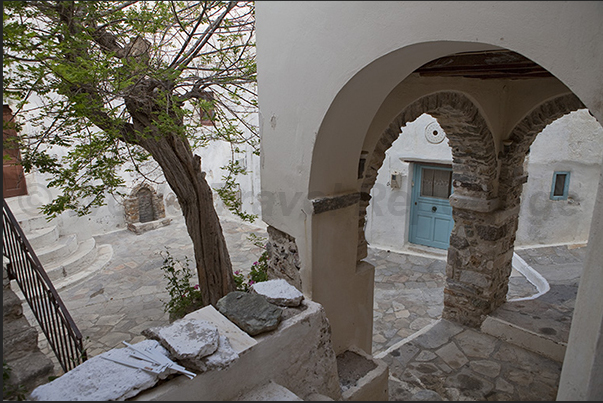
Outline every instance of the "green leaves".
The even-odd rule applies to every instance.
[[[102,205],[106,194],[117,194],[124,182],[119,178],[124,164],[130,172],[142,172],[137,166],[151,155],[158,156],[158,144],[175,144],[175,138],[185,137],[192,147],[204,147],[214,140],[228,141],[236,147],[248,146],[258,153],[259,137],[257,127],[248,117],[256,111],[255,83],[256,79],[253,2],[119,1],[28,2],[10,1],[3,4],[4,95],[15,105],[17,118],[28,122],[27,130],[21,132],[25,168],[53,175],[49,186],[61,189],[61,195],[44,209],[50,214],[57,214],[68,208],[85,215],[94,206]],[[235,198],[237,176],[245,173],[230,162],[225,188],[219,193],[231,210],[240,211],[241,205]],[[201,116],[210,117],[212,125],[201,125]],[[253,216],[241,212],[241,216],[251,220]]]
[[[223,186],[215,189],[223,202],[230,211],[245,221],[252,222],[256,220],[258,215],[249,214],[243,211],[243,204],[240,186],[236,180],[236,176],[242,174],[247,174],[246,168],[242,167],[238,160],[231,160],[227,165],[223,167],[228,173],[221,178],[225,181]]]
[[[268,267],[268,263],[270,256],[267,247],[267,238],[258,236],[254,233],[250,233],[247,239],[255,245],[263,250],[258,260],[253,263],[247,276],[238,270],[234,272],[234,279],[238,290],[248,292],[253,284],[269,280]]]
[[[118,142],[106,137],[100,132],[93,133],[88,132],[86,136],[82,135],[74,137],[68,152],[60,158],[45,150],[27,148],[23,154],[22,163],[26,172],[31,172],[35,167],[39,172],[52,175],[48,186],[62,189],[62,194],[43,207],[43,213],[53,217],[68,209],[76,211],[79,216],[89,213],[94,206],[103,206],[106,194],[120,194],[120,187],[125,184],[119,168],[124,162],[125,156]]]
[[[22,401],[26,400],[27,390],[24,385],[20,384],[15,384],[10,382],[12,368],[8,365],[7,361],[3,359],[3,400],[13,400]]]
[[[170,314],[170,320],[174,320],[183,317],[184,315],[202,307],[202,295],[198,285],[194,286],[190,284],[192,273],[189,267],[189,259],[185,256],[184,264],[173,257],[167,249],[161,253],[164,259],[161,269],[164,273],[164,277],[167,281],[166,288],[170,297],[169,301],[163,301],[164,305],[164,310]]]

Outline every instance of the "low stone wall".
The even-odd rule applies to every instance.
[[[304,400],[315,394],[326,396],[335,400],[342,400],[335,355],[330,340],[331,332],[324,310],[320,304],[304,299],[299,313],[282,321],[276,330],[253,337],[256,343],[239,352],[239,357],[227,367],[217,371],[209,371],[198,375],[193,379],[180,376],[141,393],[131,400],[151,401],[186,400],[218,401],[239,400],[259,387],[271,381],[286,388]]]
[[[132,346],[138,349],[167,357],[184,356],[175,350],[186,350],[202,338],[197,327],[201,325],[220,339],[218,349],[193,365],[183,360],[175,361],[197,375],[174,374],[173,370],[155,373],[127,366],[115,361],[131,361],[136,359],[128,357],[129,347],[117,348],[90,359],[57,379],[34,390],[30,400],[126,400],[205,400],[209,401],[246,400],[246,396],[261,394],[267,384],[275,384],[288,393],[305,400],[313,400],[317,396],[328,399],[341,400],[342,396],[337,368],[337,361],[331,342],[331,330],[323,308],[320,304],[307,300],[301,300],[298,306],[282,306],[282,318],[276,329],[252,336],[237,326],[213,306],[207,306],[184,317],[182,322],[176,322],[164,328],[152,328],[142,333],[149,338]],[[177,343],[177,349],[165,340],[161,337],[169,337],[168,341]]]

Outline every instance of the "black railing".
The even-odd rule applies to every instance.
[[[87,355],[83,345],[82,335],[66,308],[15,218],[3,198],[3,254],[10,260],[7,268],[9,279],[16,281],[58,360],[65,373],[87,359]]]

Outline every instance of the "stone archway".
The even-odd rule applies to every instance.
[[[515,234],[517,230],[521,189],[527,179],[523,171],[523,163],[528,150],[537,135],[547,125],[565,114],[584,107],[581,101],[573,94],[564,95],[543,103],[531,111],[514,129],[497,156],[493,138],[477,107],[461,92],[439,92],[418,99],[399,114],[384,132],[376,145],[363,177],[360,196],[358,262],[367,256],[367,245],[364,230],[371,189],[375,183],[378,171],[385,158],[385,153],[401,133],[401,128],[424,113],[434,116],[447,133],[453,156],[453,183],[455,190],[450,200],[455,224],[451,234],[447,266],[447,281],[445,290],[443,317],[471,326],[479,326],[487,314],[505,302],[508,289],[508,280],[511,272]]]
[[[475,104],[465,95],[459,92],[445,91],[431,94],[418,99],[401,112],[383,133],[373,152],[362,181],[359,214],[359,240],[357,260],[361,261],[367,254],[367,245],[363,228],[366,220],[366,210],[370,201],[370,191],[376,181],[377,173],[385,158],[385,153],[401,133],[401,128],[424,113],[434,116],[447,135],[453,156],[453,176],[454,196],[451,200],[455,225],[452,231],[449,252],[443,316],[467,325],[478,326],[486,315],[503,302],[507,291],[507,280],[511,270],[512,243],[506,242],[502,248],[493,245],[506,235],[506,222],[492,217],[492,212],[498,208],[497,192],[498,164],[493,136]]]
[[[366,220],[366,210],[370,201],[370,192],[376,181],[378,172],[382,165],[385,158],[385,153],[401,133],[401,128],[424,113],[430,114],[437,119],[439,124],[447,134],[452,151],[456,184],[455,192],[460,195],[479,199],[488,200],[495,198],[497,170],[497,163],[494,142],[486,123],[471,100],[460,92],[444,91],[422,97],[407,107],[397,116],[383,133],[377,143],[364,172],[362,183],[360,189],[360,212],[358,261],[366,256],[366,241],[364,231],[364,224]],[[479,150],[479,152],[467,153],[470,149]]]
[[[134,187],[129,196],[124,199],[124,206],[127,228],[137,234],[139,234],[158,227],[167,225],[171,222],[171,218],[166,218],[163,200],[163,194],[156,192],[149,184],[143,183]]]
[[[534,109],[522,120],[513,129],[500,155],[501,165],[499,184],[499,189],[501,207],[507,210],[513,209],[519,206],[523,183],[527,181],[524,171],[524,162],[530,147],[539,133],[549,124],[567,114],[585,107],[581,101],[573,94],[568,94],[543,103]]]
[[[508,282],[511,271],[515,236],[517,229],[522,185],[528,180],[523,171],[523,164],[529,148],[536,136],[545,126],[566,114],[584,107],[581,101],[573,94],[563,95],[543,103],[536,107],[514,128],[497,156],[493,138],[477,107],[461,92],[438,92],[418,99],[399,114],[384,132],[376,145],[363,177],[360,194],[358,264],[367,256],[367,244],[364,231],[367,208],[371,198],[370,193],[385,158],[385,153],[401,133],[401,128],[424,113],[434,116],[446,132],[453,155],[453,183],[455,190],[450,199],[455,225],[451,233],[447,267],[447,281],[445,290],[443,317],[471,326],[478,327],[487,315],[507,300]]]

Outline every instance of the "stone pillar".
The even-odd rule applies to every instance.
[[[468,326],[479,327],[487,315],[505,302],[508,289],[508,280],[512,269],[513,247],[517,228],[519,208],[515,207],[507,210],[498,209],[499,203],[498,199],[482,200],[452,194],[451,201],[455,223],[451,236],[446,269],[447,279],[444,291],[444,304],[443,317]]]
[[[139,214],[138,201],[136,197],[129,196],[124,199],[124,211],[127,224],[128,223],[132,223],[139,222]]]
[[[358,227],[359,207],[361,196],[359,191],[311,200],[313,211],[308,227],[311,232],[311,273],[310,284],[304,284],[304,288],[310,291],[309,297],[324,306],[332,328],[332,338],[335,351],[339,354],[353,346],[361,349],[370,354],[372,345],[374,282],[374,267],[366,262],[357,260],[358,242]]]
[[[559,384],[557,400],[562,401],[592,400],[597,401],[603,400],[603,299],[600,294],[603,287],[603,272],[602,268],[603,252],[603,171],[601,173],[590,231],[586,258],[578,290],[569,336],[568,342]]]

